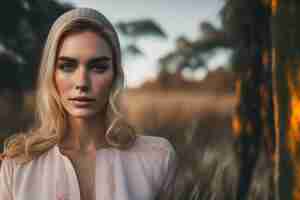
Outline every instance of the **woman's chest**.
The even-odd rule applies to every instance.
[[[95,157],[90,155],[76,154],[70,154],[68,155],[67,155],[72,164],[72,166],[75,172],[77,181],[79,187],[81,200],[95,200],[95,190],[96,184],[95,186],[96,165],[96,159]]]
[[[40,199],[47,200],[136,200],[153,200],[157,193],[157,184],[159,181],[155,178],[157,171],[153,169],[153,166],[147,162],[143,162],[133,156],[125,156],[120,154],[103,151],[97,153],[96,160],[85,156],[66,155],[60,159],[56,156],[45,162],[36,163],[28,168],[17,170],[14,183],[14,190],[15,200],[36,200]]]
[[[154,183],[153,174],[151,167],[147,166],[147,163],[140,162],[140,160],[134,157],[116,153],[109,153],[107,154],[98,154],[97,158],[96,169],[96,183],[97,187],[96,192],[96,197],[99,199],[116,200],[114,199],[131,200],[153,200],[156,195],[157,191],[157,185]]]
[[[156,195],[157,188],[153,181],[154,179],[151,168],[145,167],[145,163],[138,162],[139,160],[120,155],[115,155],[111,153],[103,154],[99,153],[95,158],[87,155],[79,156],[81,155],[69,155],[68,157],[76,174],[80,192],[81,200],[147,200],[152,200]]]

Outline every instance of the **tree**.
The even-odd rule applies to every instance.
[[[127,40],[131,40],[128,45],[126,45],[123,49],[123,54],[129,56],[131,55],[136,56],[141,56],[145,55],[141,49],[139,48],[137,43],[138,39],[150,37],[163,39],[167,39],[168,36],[158,23],[151,19],[142,19],[138,20],[135,20],[127,22],[120,22],[115,25],[120,32]]]
[[[272,162],[272,158],[275,150],[275,140],[273,114],[272,83],[271,52],[271,43],[270,39],[271,33],[270,27],[271,11],[270,6],[261,0],[226,0],[225,5],[221,12],[222,19],[225,31],[234,49],[234,53],[232,59],[232,65],[238,76],[236,87],[238,102],[236,112],[233,118],[233,125],[237,139],[237,149],[240,155],[241,167],[239,195],[238,199],[244,199],[248,194],[254,171],[260,154],[264,153],[268,154],[266,162]]]
[[[49,28],[56,18],[64,12],[72,8],[71,4],[63,4],[53,0],[46,0],[42,2],[37,0],[27,0],[23,1],[19,0],[12,0],[2,5],[0,9],[1,26],[0,35],[0,46],[2,46],[4,52],[9,52],[9,54],[13,54],[16,59],[16,61],[19,65],[19,69],[15,69],[15,73],[18,77],[18,81],[14,84],[18,84],[25,88],[33,88],[35,81],[39,62],[44,42],[48,33]],[[4,72],[1,76],[5,76]]]
[[[201,68],[207,69],[207,61],[215,54],[215,50],[220,48],[224,48],[231,49],[232,45],[224,30],[215,28],[215,26],[208,22],[204,21],[205,22],[200,23],[200,32],[198,38],[195,40],[190,40],[184,36],[178,37],[176,41],[176,48],[172,51],[166,55],[160,58],[160,70],[159,79],[164,86],[168,85],[168,78],[170,73],[175,73],[179,74],[186,68],[193,70]]]
[[[274,94],[276,113],[276,128],[277,150],[277,154],[276,158],[277,162],[276,174],[275,178],[278,183],[276,190],[279,199],[300,199],[300,161],[299,157],[300,143],[300,122],[299,118],[300,114],[299,110],[300,102],[300,84],[299,86],[300,53],[299,49],[300,45],[299,32],[300,34],[300,26],[298,20],[300,16],[300,5],[298,0],[273,0],[269,2],[273,12],[272,23],[272,39],[273,49],[274,89],[275,96]]]

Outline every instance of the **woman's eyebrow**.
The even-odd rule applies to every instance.
[[[57,58],[59,59],[57,60],[62,61],[73,62],[77,62],[77,60],[73,58],[64,56],[61,56]]]
[[[92,59],[88,60],[88,63],[92,63],[101,62],[110,61],[111,59],[110,57],[106,56],[101,56],[99,57],[90,58]],[[70,57],[64,56],[60,56],[59,58],[58,56],[58,61],[63,61],[72,62],[76,63],[77,61],[77,59]]]
[[[92,58],[87,62],[90,63],[101,62],[106,61],[110,61],[111,59],[111,58],[106,56],[103,56],[99,57]]]

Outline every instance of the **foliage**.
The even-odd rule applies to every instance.
[[[70,4],[63,4],[53,0],[46,0],[42,1],[32,0],[12,0],[7,2],[0,7],[0,20],[2,27],[0,31],[0,45],[2,49],[0,53],[4,55],[8,54],[13,55],[15,64],[5,67],[0,78],[1,80],[9,74],[8,70],[13,70],[15,75],[18,77],[16,82],[9,87],[15,88],[17,84],[23,88],[32,88],[34,85],[38,68],[39,60],[41,55],[43,44],[51,24],[52,24],[57,17],[64,12],[72,8]],[[3,88],[0,85],[0,90]],[[8,69],[9,67],[14,69]]]
[[[177,38],[176,43],[176,49],[172,51],[168,54],[164,56],[160,59],[161,73],[180,72],[185,68],[189,68],[193,70],[198,69],[196,68],[206,67],[206,61],[214,54],[216,49],[221,48],[231,48],[231,44],[225,32],[221,29],[217,29],[215,26],[208,22],[202,22],[200,25],[201,32],[196,40],[192,41],[183,36]]]
[[[166,33],[160,25],[155,21],[151,19],[140,19],[138,20],[134,20],[127,22],[118,22],[116,25],[117,31],[118,29],[122,37],[123,35],[125,40],[129,41],[127,45],[123,45],[125,46],[122,50],[122,54],[123,54],[125,58],[131,56],[135,57],[138,56],[145,56],[144,52],[140,49],[137,41],[141,38],[154,38],[167,39],[168,37]]]
[[[143,19],[141,20],[136,20],[128,22],[121,22],[117,23],[116,27],[121,31],[121,33],[125,35],[125,36],[137,38],[138,37],[152,36],[157,37],[167,38],[167,35],[159,25],[154,21],[150,19]]]

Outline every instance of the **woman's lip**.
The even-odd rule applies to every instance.
[[[74,106],[79,107],[79,108],[82,107],[88,107],[92,105],[94,101],[95,100],[82,100],[74,99],[70,99],[70,100]]]
[[[88,102],[95,101],[95,99],[83,97],[79,97],[77,98],[70,98],[69,100],[73,101],[84,102]]]

